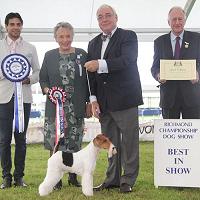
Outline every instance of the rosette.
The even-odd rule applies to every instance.
[[[49,98],[55,105],[57,101],[57,99],[59,99],[64,103],[66,99],[66,94],[64,90],[62,88],[58,87],[52,87],[49,91]]]
[[[29,76],[31,66],[27,58],[24,56],[20,54],[11,54],[7,56],[3,59],[3,60],[1,64],[1,69],[4,76],[9,80],[13,82],[20,82],[22,81]]]
[[[13,127],[14,131],[19,131],[17,132],[22,133],[24,130],[24,113],[23,100],[22,81],[28,77],[30,72],[31,66],[27,58],[23,55],[15,53],[16,54],[10,54],[6,56],[3,60],[1,64],[1,69],[4,76],[7,79],[14,83],[15,88],[14,93],[15,98],[14,99],[14,114]]]
[[[64,136],[65,130],[64,126],[65,120],[64,114],[63,103],[65,102],[66,98],[66,94],[64,90],[62,88],[58,87],[52,87],[49,91],[49,98],[56,106],[56,120],[55,118],[56,125],[55,142],[55,146],[58,143],[59,139],[59,138]]]

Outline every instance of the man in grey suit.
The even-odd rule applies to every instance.
[[[109,137],[116,147],[118,152],[113,158],[109,159],[109,164],[106,175],[106,178],[102,184],[93,189],[97,191],[116,187],[120,188],[120,192],[124,193],[132,191],[132,187],[135,183],[138,174],[139,166],[139,149],[138,116],[138,105],[143,104],[140,79],[137,65],[138,47],[137,35],[133,31],[121,29],[117,27],[117,22],[118,18],[114,9],[108,5],[102,5],[97,11],[97,19],[100,27],[103,33],[100,34],[92,40],[90,42],[88,46],[88,61],[85,65],[86,69],[89,71],[91,91],[91,95],[90,99],[92,103],[93,111],[94,116],[100,119],[102,132]]]
[[[5,19],[5,26],[7,33],[6,37],[0,43],[0,63],[2,66],[2,62],[5,57],[12,53],[17,53],[25,56],[28,60],[31,66],[31,72],[30,76],[23,80],[22,85],[23,102],[24,110],[24,131],[19,133],[19,131],[14,130],[15,146],[15,152],[14,163],[15,167],[13,175],[14,177],[14,185],[16,186],[27,187],[23,180],[25,164],[26,150],[26,133],[28,125],[31,108],[32,96],[31,85],[39,81],[39,63],[36,50],[34,46],[27,42],[23,40],[20,36],[23,24],[23,21],[19,13],[9,13]],[[13,129],[14,107],[14,92],[15,84],[6,78],[3,74],[0,68],[0,148],[1,162],[3,182],[0,188],[3,189],[11,187],[12,183],[12,177],[11,170],[12,166],[11,151],[11,144]]]
[[[168,22],[171,29],[170,33],[161,36],[157,38],[154,42],[154,59],[153,64],[151,70],[153,76],[160,84],[160,106],[162,109],[162,114],[163,118],[170,119],[179,119],[182,114],[182,118],[189,119],[200,119],[200,85],[199,81],[200,65],[200,34],[184,30],[184,26],[186,21],[186,17],[185,13],[183,9],[179,7],[174,7],[170,9],[168,16]],[[196,80],[172,80],[168,81],[160,79],[160,59],[192,59],[196,60]],[[177,45],[181,47],[178,48],[178,56],[177,53]]]

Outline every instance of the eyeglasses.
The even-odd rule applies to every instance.
[[[106,20],[111,18],[111,16],[112,18],[114,14],[108,13],[109,14],[102,15],[98,15],[97,19],[98,21],[102,21],[103,19],[107,19]]]

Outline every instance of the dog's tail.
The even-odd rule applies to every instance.
[[[54,147],[53,152],[53,154],[57,152],[59,148],[60,144],[60,138],[58,142]]]
[[[62,142],[64,145],[64,135],[62,134],[59,139],[57,144],[55,145],[53,150],[53,154],[57,152],[59,148],[59,147],[61,144]]]

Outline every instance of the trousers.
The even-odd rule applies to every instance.
[[[111,185],[118,186],[123,185],[121,184],[126,183],[132,186],[134,185],[139,171],[139,132],[138,111],[138,107],[134,107],[125,110],[105,113],[100,115],[100,120],[102,132],[110,139],[117,149],[117,154],[112,157],[108,159],[108,166],[106,174],[106,178],[104,182],[107,186]]]
[[[31,104],[29,103],[24,103],[24,125],[25,123],[24,131],[23,133],[19,133],[15,131],[13,134],[13,129],[14,107],[14,98],[11,98],[9,102],[4,104],[0,104],[0,152],[1,162],[2,172],[2,176],[3,180],[5,178],[12,179],[11,169],[12,169],[11,147],[12,135],[14,134],[15,143],[14,164],[15,167],[13,175],[15,180],[24,176],[25,161],[26,153],[26,135],[30,114],[31,108]]]

